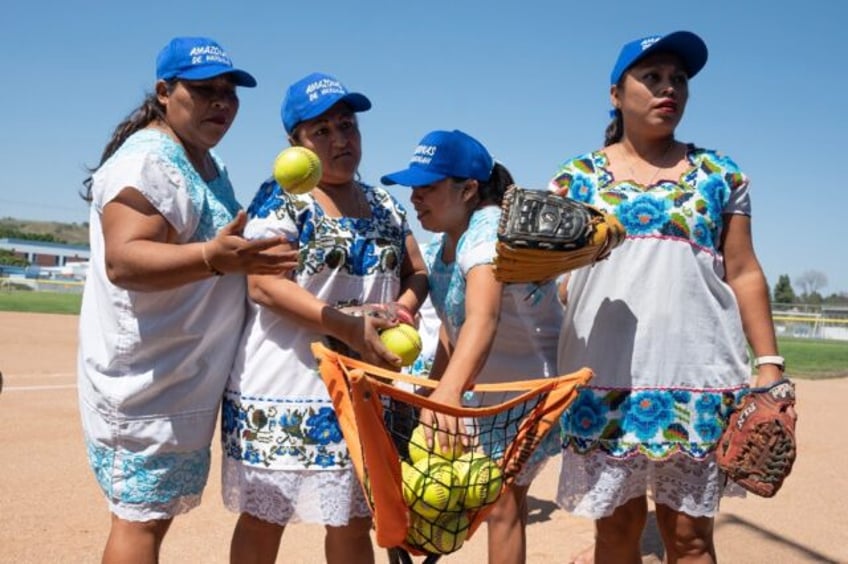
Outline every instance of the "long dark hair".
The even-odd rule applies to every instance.
[[[92,168],[88,168],[89,176],[83,181],[84,191],[80,193],[81,197],[88,202],[92,201],[91,189],[93,180],[92,176],[118,149],[132,134],[146,127],[154,121],[165,121],[165,107],[159,102],[156,92],[147,95],[141,104],[134,110],[121,122],[117,125],[103,151],[98,165]],[[166,82],[169,93],[173,90],[176,80]]]
[[[507,168],[499,162],[495,162],[489,180],[483,182],[478,180],[478,193],[481,203],[492,203],[497,205],[501,205],[506,189],[514,183],[513,177]]]
[[[623,119],[621,109],[614,109],[612,119],[605,131],[604,147],[605,147],[618,142],[623,138]]]

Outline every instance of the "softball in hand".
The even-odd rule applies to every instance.
[[[421,353],[422,343],[420,335],[416,329],[410,325],[402,323],[398,325],[384,330],[380,333],[380,338],[387,349],[401,358],[401,366],[408,366],[412,365]]]

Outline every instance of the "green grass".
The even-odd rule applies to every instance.
[[[848,376],[848,342],[832,340],[819,340],[795,338],[778,338],[778,345],[782,356],[786,359],[787,369],[787,374],[792,377],[821,378]]]
[[[848,376],[848,341],[818,340],[782,337],[778,339],[780,352],[786,358],[788,375],[792,377],[814,379]],[[0,311],[70,314],[79,314],[82,294],[12,290],[0,290]]]
[[[65,293],[38,291],[2,290],[0,294],[0,311],[67,314],[79,314],[81,305],[82,295],[77,293]]]

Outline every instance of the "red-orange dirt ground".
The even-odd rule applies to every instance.
[[[0,313],[0,366],[4,379],[0,408],[0,563],[97,563],[110,525],[106,504],[87,465],[81,435],[75,383],[76,316]],[[720,562],[738,563],[848,562],[848,434],[844,429],[848,378],[827,380],[797,380],[799,454],[792,474],[776,498],[727,499],[716,522],[716,542]],[[230,534],[236,518],[224,508],[220,499],[219,446],[214,444],[212,475],[201,507],[175,520],[162,549],[162,563],[227,563]],[[554,458],[531,487],[528,563],[568,562],[568,558],[593,541],[592,523],[568,515],[553,504],[560,461]],[[278,562],[311,563],[323,561],[323,527],[294,524],[285,532]],[[486,538],[484,526],[460,551],[439,560],[445,563],[481,563],[486,561]],[[643,541],[644,562],[657,562],[663,551],[651,520]],[[377,562],[387,562],[386,551],[377,547]]]

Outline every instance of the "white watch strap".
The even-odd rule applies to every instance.
[[[785,367],[785,361],[784,357],[777,355],[765,355],[754,358],[754,366],[758,368],[759,367],[764,364],[769,364],[776,365],[784,369]]]

